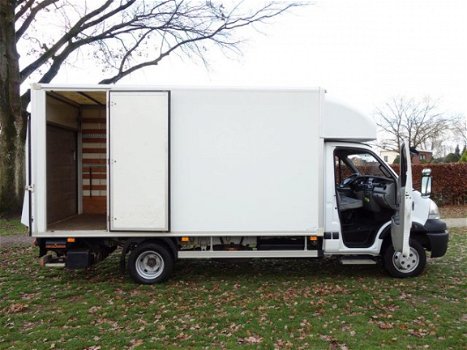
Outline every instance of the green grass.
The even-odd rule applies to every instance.
[[[26,234],[27,232],[27,227],[23,225],[20,223],[20,219],[16,217],[8,218],[4,218],[0,217],[0,236],[5,236],[21,234]]]
[[[137,285],[118,272],[118,255],[113,255],[105,261],[86,271],[71,271],[41,268],[37,262],[37,249],[30,247],[0,249],[0,348],[35,349],[81,349],[136,348],[140,349],[167,348],[246,348],[361,349],[393,348],[398,349],[465,349],[467,328],[467,308],[466,264],[467,230],[454,228],[447,256],[429,261],[426,271],[418,278],[401,280],[388,277],[379,266],[340,266],[335,259],[315,260],[253,260],[239,264],[204,261],[179,261],[171,279],[163,285],[145,286]]]

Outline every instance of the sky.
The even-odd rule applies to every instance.
[[[376,108],[395,95],[419,98],[427,96],[439,100],[440,108],[446,112],[467,115],[467,0],[315,0],[305,7],[276,19],[270,24],[260,27],[261,32],[250,30],[241,34],[248,39],[242,46],[242,55],[229,58],[217,51],[208,53],[209,67],[173,56],[163,61],[160,66],[136,73],[122,80],[120,84],[132,84],[224,86],[322,87],[327,90],[327,98],[344,103],[366,114],[372,114]],[[95,83],[95,75],[79,69],[70,67],[63,70],[54,81],[72,83],[80,82]],[[248,0],[254,6],[256,0]]]

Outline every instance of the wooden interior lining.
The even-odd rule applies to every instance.
[[[51,125],[47,125],[46,145],[47,189],[47,223],[49,224],[77,214],[78,195],[77,158],[77,132]]]
[[[80,214],[82,215],[77,215],[65,219],[50,225],[49,225],[48,229],[53,231],[56,230],[106,230],[106,215],[98,214]]]
[[[107,153],[106,144],[106,120],[105,107],[98,109],[86,109],[82,111],[82,126],[81,130],[82,134],[82,181],[83,201],[83,213],[88,214],[107,214],[107,200],[106,196],[107,190],[106,180],[107,176],[106,163],[106,157]]]

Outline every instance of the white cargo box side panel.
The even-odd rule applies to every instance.
[[[34,84],[31,89],[31,154],[31,170],[33,188],[32,197],[32,207],[30,213],[32,217],[32,236],[36,236],[42,232],[46,231],[47,222],[46,220],[47,214],[46,210],[47,206],[46,187],[47,182],[46,175],[46,91],[41,89],[38,85]]]
[[[321,226],[319,208],[322,204],[321,177],[322,167],[319,162],[323,146],[319,133],[321,91],[178,90],[172,90],[171,131],[171,232],[307,232],[320,230]]]
[[[110,179],[110,229],[121,231],[165,231],[169,229],[168,208],[168,175],[169,169],[168,156],[169,92],[110,91],[109,112]]]

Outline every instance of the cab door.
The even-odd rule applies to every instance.
[[[392,218],[391,231],[392,243],[395,251],[401,253],[405,256],[408,256],[410,251],[409,241],[412,222],[412,175],[410,153],[409,145],[406,139],[401,146],[400,155],[400,174],[398,180],[398,208],[395,214]]]

